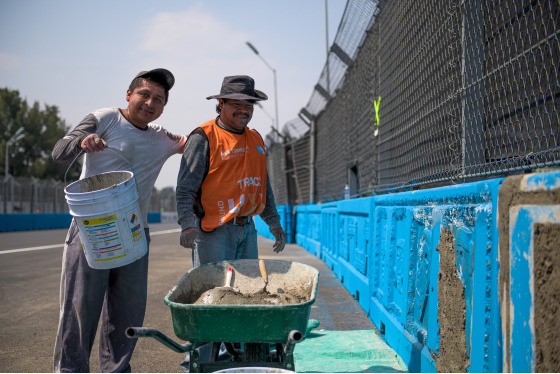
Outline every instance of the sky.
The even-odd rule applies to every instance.
[[[43,110],[45,105],[55,105],[60,109],[59,115],[70,128],[74,127],[92,110],[108,107],[126,108],[126,91],[131,81],[139,71],[165,67],[174,74],[176,82],[170,93],[169,101],[162,115],[156,122],[173,133],[187,135],[199,125],[216,116],[215,110],[216,100],[205,100],[207,96],[218,94],[225,76],[243,74],[254,77],[256,88],[266,93],[270,99],[262,103],[262,108],[256,106],[249,127],[256,129],[264,137],[270,132],[275,116],[274,74],[267,64],[276,70],[278,113],[280,127],[297,116],[301,108],[307,104],[326,61],[326,33],[325,0],[219,0],[207,1],[171,0],[152,1],[136,0],[106,0],[88,1],[66,0],[0,0],[0,87],[19,91],[21,97],[31,105],[38,101]],[[346,5],[346,0],[327,0],[328,28],[328,45],[332,44]],[[175,187],[181,155],[174,155],[165,164],[156,183],[156,188]],[[247,46],[249,41],[257,50],[266,63]]]

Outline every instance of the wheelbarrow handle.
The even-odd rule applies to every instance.
[[[186,343],[182,345],[174,341],[161,332],[157,330],[151,328],[137,327],[129,327],[124,334],[129,338],[152,337],[164,345],[178,353],[183,353],[192,351],[194,349],[194,345],[190,342],[186,342]]]
[[[296,343],[300,342],[303,338],[304,337],[302,333],[300,331],[296,330],[292,330],[289,334],[288,339],[284,347],[284,354],[287,355],[291,356],[293,354],[295,347]]]

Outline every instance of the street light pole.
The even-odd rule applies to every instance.
[[[23,133],[22,135],[23,129],[23,127],[20,127],[14,134],[6,143],[5,164],[5,178],[6,180],[9,174],[8,169],[9,171],[9,146],[13,144],[23,137],[24,135]]]
[[[270,126],[274,133],[280,137],[281,139],[285,141],[286,139],[286,137],[279,132],[277,130],[274,126],[275,121],[273,117],[269,114],[259,102],[256,102],[256,105],[262,110],[265,115],[271,119],[272,123],[272,125]]]
[[[20,127],[14,134],[6,143],[5,164],[5,177],[3,182],[4,184],[4,213],[7,213],[7,185],[9,173],[9,146],[16,142],[24,136],[23,131],[23,127]],[[13,180],[11,186],[12,204],[12,212],[13,210],[13,193],[14,195],[13,186]]]
[[[275,69],[261,56],[259,52],[250,42],[246,42],[247,46],[265,63],[268,68],[272,70],[274,79],[274,85],[275,107],[275,121],[276,133],[280,134],[279,127],[278,105],[277,83],[276,69]]]

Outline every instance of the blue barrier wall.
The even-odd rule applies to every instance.
[[[296,216],[293,213],[293,206],[289,205],[284,205],[282,206],[277,206],[277,210],[280,216],[281,224],[285,232],[286,236],[286,243],[294,243],[294,220]],[[258,216],[254,216],[255,227],[260,235],[272,240],[276,240],[270,232],[268,225]]]
[[[386,338],[412,371],[434,371],[440,359],[446,365],[458,365],[443,371],[501,372],[501,327],[497,280],[499,272],[497,206],[499,188],[503,179],[493,181],[373,197],[372,218],[373,245],[370,258],[370,319],[384,330]],[[445,363],[446,353],[453,350],[463,353],[461,361],[456,355],[454,363]],[[454,279],[460,280],[459,287],[450,285]],[[443,268],[444,254],[446,265],[452,265],[448,271]],[[439,347],[447,347],[447,352],[442,351]],[[464,319],[464,330],[460,328]]]
[[[65,213],[37,214],[33,214],[0,214],[0,232],[18,231],[37,230],[49,229],[68,228],[70,225],[72,218],[71,214]]]
[[[503,179],[448,187],[347,200],[318,205],[298,205],[295,210],[295,242],[324,261],[362,307],[412,372],[458,371],[465,370],[472,372],[500,372],[502,367],[501,320],[498,292],[498,235],[497,210],[498,192]]]
[[[0,232],[20,231],[35,230],[54,229],[66,228],[70,227],[72,216],[68,213],[48,213],[44,214],[38,213],[40,214],[0,214]],[[148,223],[157,223],[161,222],[161,213],[157,212],[150,212],[148,215]]]

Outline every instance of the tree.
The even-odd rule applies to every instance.
[[[55,164],[51,157],[52,150],[56,142],[66,134],[69,129],[66,125],[64,120],[59,117],[59,110],[57,106],[45,105],[45,109],[41,109],[37,101],[30,107],[25,99],[20,98],[19,91],[6,88],[0,88],[0,152],[2,159],[0,170],[5,174],[6,146],[7,141],[12,138],[19,128],[23,128],[23,137],[9,147],[9,174],[13,176],[33,177],[41,179],[48,179],[63,180],[68,166]],[[78,167],[73,165],[72,170],[68,172],[68,177],[76,179],[79,177]]]

